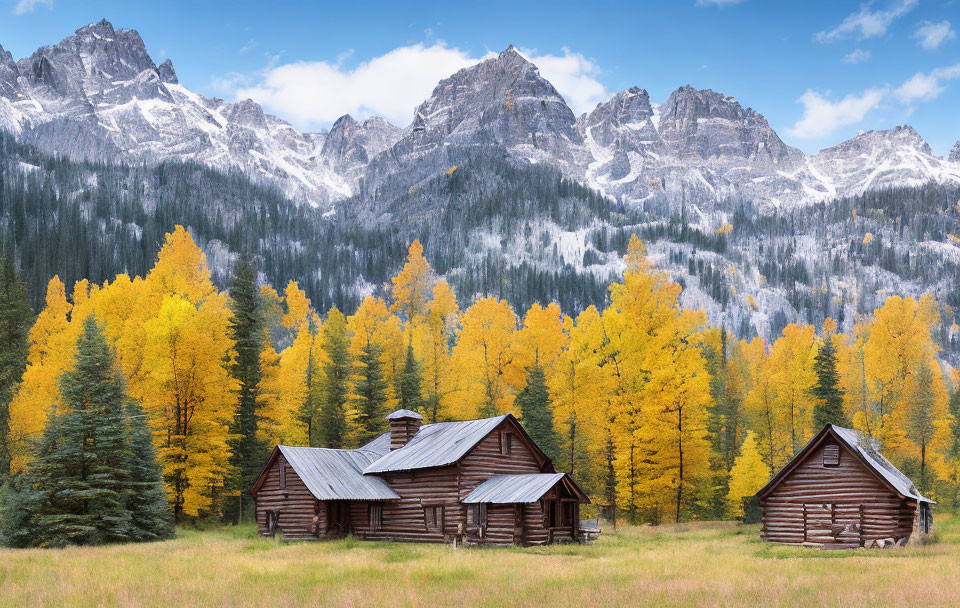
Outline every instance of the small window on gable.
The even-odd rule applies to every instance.
[[[512,453],[512,433],[508,432],[500,432],[500,450],[501,454],[506,454],[508,455]]]
[[[286,489],[286,465],[283,461],[279,465],[279,489]]]
[[[827,444],[824,448],[822,458],[822,464],[826,467],[834,467],[839,465],[840,452],[838,444]]]

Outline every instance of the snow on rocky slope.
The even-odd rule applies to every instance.
[[[801,205],[888,186],[960,182],[960,141],[947,158],[937,156],[911,127],[865,133],[810,157],[783,142],[762,115],[723,93],[683,86],[655,109],[646,91],[636,87],[618,93],[578,119],[555,88],[514,47],[440,81],[430,97],[414,110],[411,125],[403,130],[376,116],[361,123],[345,115],[327,133],[302,133],[288,123],[266,113],[252,100],[233,102],[201,96],[180,85],[170,59],[156,66],[138,33],[103,21],[78,29],[76,34],[16,61],[0,47],[0,127],[45,150],[79,158],[165,160],[192,160],[222,169],[238,169],[255,178],[275,183],[291,198],[326,207],[355,195],[360,182],[378,183],[436,155],[444,146],[493,145],[507,148],[519,162],[552,163],[569,175],[615,199],[641,204],[651,200],[692,202],[704,211],[728,199],[751,199],[761,210]]]

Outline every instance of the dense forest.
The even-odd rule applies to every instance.
[[[4,442],[15,484],[37,466],[37,450],[51,421],[73,408],[62,379],[75,368],[93,318],[115,356],[122,385],[149,422],[167,498],[177,521],[240,517],[248,488],[275,443],[353,448],[386,430],[385,414],[399,407],[421,411],[429,421],[467,419],[513,412],[561,470],[572,472],[596,502],[634,521],[659,522],[730,517],[827,422],[851,426],[877,439],[890,459],[944,507],[956,506],[960,479],[960,378],[938,362],[941,306],[931,295],[917,299],[891,296],[847,333],[830,317],[821,326],[788,324],[775,341],[737,340],[724,329],[711,326],[703,312],[680,306],[681,287],[650,264],[644,244],[634,235],[628,243],[624,273],[609,286],[608,304],[568,316],[556,302],[517,311],[505,300],[487,296],[462,307],[455,291],[433,269],[415,240],[382,297],[366,296],[355,309],[318,309],[294,280],[280,291],[258,282],[248,261],[237,261],[226,291],[213,284],[204,253],[185,229],[178,227],[166,237],[155,262],[144,276],[120,275],[99,285],[82,279],[70,290],[56,277],[48,283],[44,304],[22,345],[27,359],[12,396]]]

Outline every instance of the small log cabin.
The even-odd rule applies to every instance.
[[[876,441],[854,430],[827,424],[757,495],[762,512],[761,536],[768,541],[825,548],[880,547],[905,544],[915,530],[921,534],[929,533],[932,521],[931,508],[935,503],[921,495],[909,479],[880,454]]]
[[[579,540],[580,505],[590,500],[568,474],[556,472],[551,462],[511,414],[486,419],[422,425],[421,414],[402,409],[387,416],[391,430],[356,450],[277,446],[250,492],[255,499],[259,533],[270,536],[279,532],[287,539],[330,539],[352,534],[363,539],[428,542],[462,542],[528,546]]]

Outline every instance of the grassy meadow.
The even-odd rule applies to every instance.
[[[960,519],[940,515],[936,522],[936,543],[894,549],[827,552],[769,545],[758,540],[757,527],[725,522],[653,527],[624,526],[588,546],[556,546],[530,549],[461,547],[363,542],[353,539],[323,543],[288,543],[257,537],[252,526],[180,531],[176,540],[153,544],[43,550],[0,550],[0,606],[41,606],[284,606],[621,606],[642,605],[667,606],[767,605],[800,606],[960,606]]]

